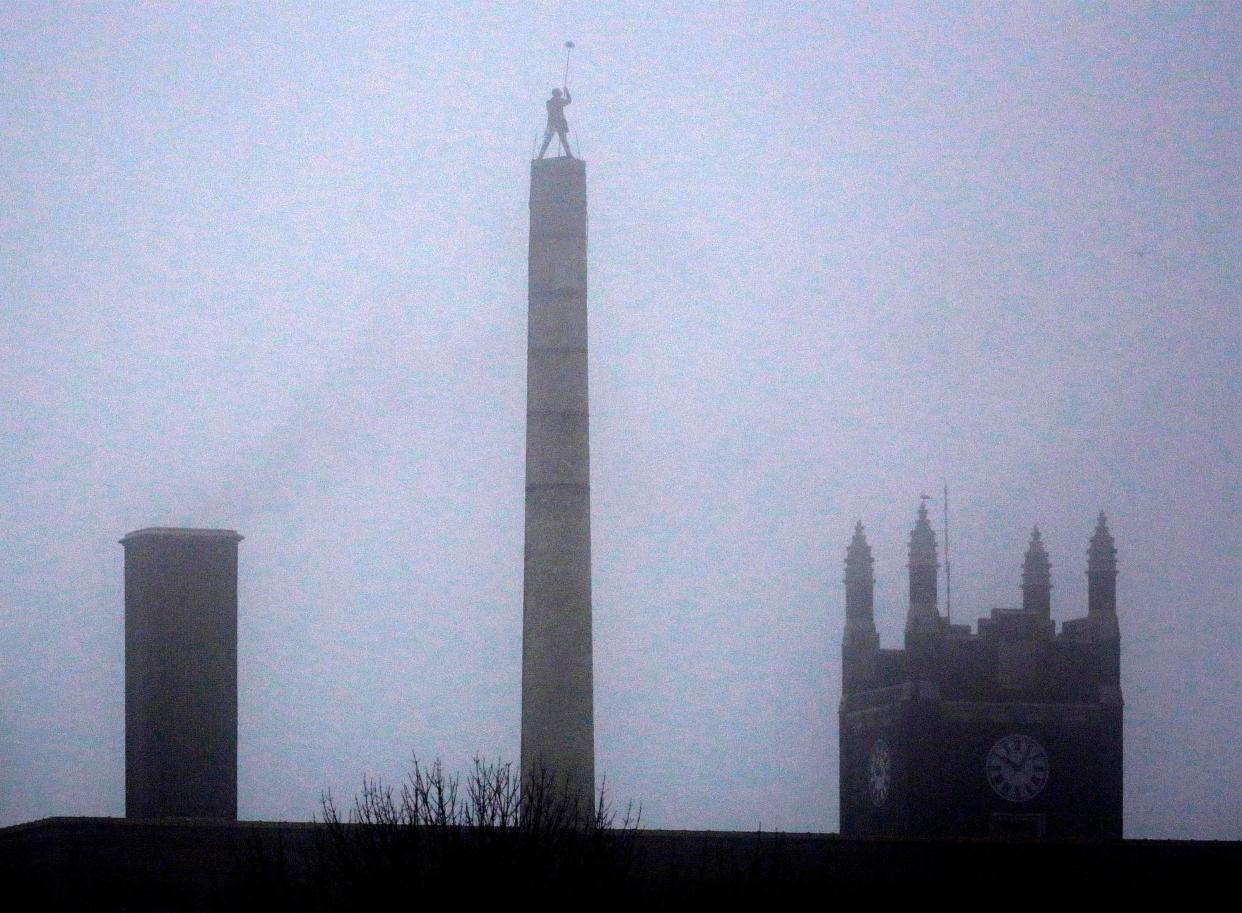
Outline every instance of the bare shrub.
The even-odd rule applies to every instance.
[[[477,759],[463,781],[460,775],[447,773],[438,759],[426,767],[416,759],[399,789],[367,777],[347,812],[340,811],[329,793],[321,797],[322,818],[316,842],[319,900],[324,907],[360,909],[476,909],[489,907],[594,908],[624,905],[640,814],[630,804],[619,819],[602,785],[597,796],[578,796],[548,770],[537,771],[524,784],[511,764]]]

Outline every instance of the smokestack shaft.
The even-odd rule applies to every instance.
[[[237,819],[237,576],[239,535],[231,530],[173,529],[157,528],[131,532],[121,541],[125,549],[126,809],[127,818],[197,817]]]
[[[594,791],[587,317],[587,227],[585,165],[581,160],[566,157],[532,161],[530,204],[527,422],[521,762],[525,779],[543,772],[589,801]]]

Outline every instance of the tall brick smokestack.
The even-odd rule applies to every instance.
[[[540,773],[554,778],[560,786],[590,802],[594,790],[594,772],[587,326],[587,224],[585,162],[563,156],[531,162],[528,315],[528,360],[521,759],[524,779]]]
[[[129,533],[121,541],[125,551],[126,817],[133,818],[196,817],[236,820],[237,814],[237,575],[239,534],[230,530],[150,528]]]

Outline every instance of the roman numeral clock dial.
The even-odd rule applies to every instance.
[[[1039,794],[1047,784],[1050,772],[1049,758],[1043,747],[1031,737],[1020,734],[1011,734],[1003,737],[991,747],[985,763],[985,773],[991,787],[1002,799],[1017,803],[1029,801]]]

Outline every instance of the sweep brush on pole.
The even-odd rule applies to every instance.
[[[568,76],[571,53],[576,44],[571,40],[567,40],[564,44],[566,51],[566,57],[562,87],[568,98]],[[581,156],[580,142],[578,153]]]

